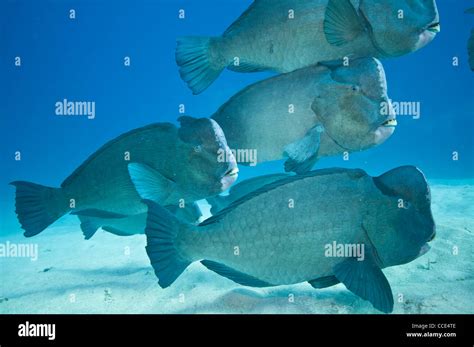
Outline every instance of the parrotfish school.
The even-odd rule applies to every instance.
[[[324,61],[338,60],[344,57],[376,57],[380,58],[397,57],[417,50],[429,44],[440,30],[439,16],[435,0],[384,0],[380,1],[360,0],[254,0],[250,6],[221,36],[211,37],[188,36],[179,38],[176,53],[176,60],[180,68],[181,76],[195,94],[199,94],[209,87],[225,68],[238,72],[255,72],[269,70],[280,72],[289,72]]]
[[[0,123],[2,150],[0,177],[0,313],[12,314],[372,314],[386,316],[393,314],[469,314],[474,312],[474,149],[472,137],[474,101],[474,9],[466,1],[404,0],[238,0],[86,2],[71,0],[66,7],[55,0],[42,3],[24,0],[3,2],[0,11],[4,16],[2,75],[5,87]],[[47,333],[31,332],[44,322],[24,319],[20,339],[46,339]],[[58,335],[51,339],[64,337],[64,329],[58,325]]]

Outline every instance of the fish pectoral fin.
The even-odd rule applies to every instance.
[[[216,262],[207,260],[202,260],[200,263],[210,270],[239,284],[244,286],[255,287],[268,287],[275,286],[265,281],[263,281],[250,275],[248,275]]]
[[[297,161],[299,160],[291,159],[291,158],[286,161],[285,160],[284,167],[286,172],[294,172],[297,174],[303,174],[311,170],[315,163],[317,162],[318,158],[317,154],[315,154],[315,155],[302,162]]]
[[[320,138],[321,134],[325,129],[319,125],[314,127],[301,139],[286,146],[283,153],[290,158],[285,163],[285,171],[290,172],[294,172],[298,174],[302,174],[310,170],[316,162],[318,158],[318,153],[320,145]]]
[[[129,174],[137,192],[141,198],[157,202],[158,203],[165,201],[171,194],[176,184],[171,180],[165,177],[156,170],[145,164],[135,163],[129,163],[128,168]]]
[[[125,218],[128,216],[126,215],[117,213],[104,210],[96,209],[82,209],[84,210],[80,210],[71,212],[71,215],[75,215],[85,217],[89,217],[107,219],[120,219]]]
[[[331,45],[341,46],[350,42],[365,31],[365,27],[350,0],[329,0],[326,10],[324,22],[324,31],[326,39]]]
[[[321,289],[333,286],[338,284],[341,282],[334,276],[325,276],[327,277],[322,277],[317,279],[308,281],[308,282],[313,288],[317,289]]]
[[[394,304],[392,291],[387,279],[378,265],[374,257],[367,246],[364,259],[360,261],[356,258],[348,258],[334,267],[334,276],[346,286],[346,288],[363,299],[369,301],[376,309],[386,313],[392,313]]]

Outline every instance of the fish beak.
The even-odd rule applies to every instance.
[[[396,119],[390,119],[386,121],[382,124],[382,126],[387,127],[395,127],[399,124],[398,123]]]
[[[235,167],[226,172],[226,174],[222,177],[221,182],[221,190],[224,191],[231,187],[236,180],[237,180],[239,171],[238,167]]]
[[[427,30],[434,33],[439,33],[441,31],[441,27],[439,22],[435,22],[428,26],[426,30]]]
[[[225,176],[233,177],[233,176],[237,177],[239,172],[239,169],[236,167],[231,169],[227,172],[226,172]]]

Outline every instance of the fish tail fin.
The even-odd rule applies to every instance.
[[[142,200],[148,207],[147,219],[145,232],[147,239],[147,243],[146,250],[152,266],[158,279],[159,285],[163,288],[170,286],[192,262],[180,251],[176,241],[185,231],[189,232],[193,227],[192,225],[179,220],[167,210],[151,200]]]
[[[17,217],[22,227],[25,231],[23,236],[28,237],[37,235],[62,216],[68,212],[69,208],[62,188],[52,188],[29,182],[21,181],[16,181],[9,184],[16,186],[16,194],[15,201]]]
[[[215,59],[220,55],[212,54],[212,43],[219,39],[207,37],[182,37],[177,39],[176,57],[176,61],[180,69],[181,78],[184,80],[195,95],[202,93],[206,89],[216,80],[226,65],[223,59]]]

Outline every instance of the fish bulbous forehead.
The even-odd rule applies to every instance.
[[[184,116],[179,118],[182,127],[179,130],[179,135],[182,141],[197,146],[203,146],[207,148],[215,148],[216,150],[220,148],[226,148],[227,144],[225,136],[223,131],[216,121],[212,119],[206,118],[195,119],[195,118]]]
[[[380,61],[375,58],[363,58],[349,61],[349,66],[341,66],[335,69],[331,74],[332,78],[336,81],[342,83],[353,84],[361,88],[366,95],[374,99],[385,98],[387,94],[387,85],[385,71]]]
[[[361,0],[359,10],[367,24],[371,38],[375,47],[383,57],[397,57],[417,50],[421,48],[431,41],[437,35],[429,30],[430,26],[439,21],[439,16],[435,0]],[[420,36],[423,33],[429,33],[428,37]]]
[[[416,17],[420,22],[421,26],[423,20],[431,21],[439,17],[436,2],[436,0],[360,0],[359,8],[367,18],[369,21],[377,18],[392,18],[395,20],[402,20],[404,19],[399,11],[403,11],[403,15],[408,14],[412,19]],[[373,30],[378,29],[374,27]],[[381,24],[376,22],[374,23]]]

